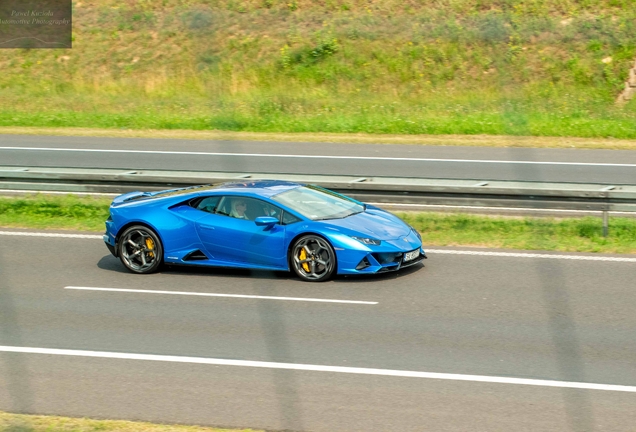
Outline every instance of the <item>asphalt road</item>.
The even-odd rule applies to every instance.
[[[210,141],[159,139],[141,139],[0,135],[0,165],[20,166],[143,169],[159,169],[204,171],[344,175],[493,180],[619,184],[633,184],[636,179],[636,152],[613,150],[542,149],[363,144],[230,141]]]
[[[178,268],[147,276],[129,275],[98,239],[0,236],[0,410],[164,422],[303,431],[630,431],[636,423],[636,392],[569,388],[558,383],[593,383],[636,387],[636,326],[634,278],[636,263],[554,258],[430,253],[426,266],[373,278],[339,278],[324,284],[303,283],[288,274]],[[71,286],[232,295],[327,299],[370,303],[332,303],[241,297],[221,297],[64,289]],[[7,346],[97,351],[131,356],[123,359],[12,352],[1,352]],[[242,360],[333,367],[325,372],[248,366]],[[136,359],[135,355],[187,356],[217,361],[217,365]],[[386,375],[386,370],[456,374],[444,378]],[[519,379],[549,380],[557,386],[519,384]],[[378,374],[354,373],[337,367],[378,369]],[[485,383],[457,377],[486,376]],[[488,377],[498,377],[511,382],[491,383]]]

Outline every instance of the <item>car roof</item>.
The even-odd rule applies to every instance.
[[[213,187],[215,193],[231,192],[234,193],[244,193],[248,194],[269,197],[304,185],[302,184],[293,182],[278,180],[246,180],[220,184]]]
[[[167,198],[173,200],[196,197],[206,193],[221,194],[225,193],[238,194],[243,194],[255,197],[262,197],[269,198],[280,193],[300,187],[305,185],[299,183],[277,180],[253,180],[249,181],[242,181],[230,182],[213,185],[203,185],[152,192],[131,192],[115,197],[111,206],[116,206],[135,203],[138,204],[155,201],[156,199]]]

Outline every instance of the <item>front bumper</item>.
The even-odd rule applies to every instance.
[[[408,261],[403,261],[407,252],[401,252],[379,253],[374,252],[368,253],[362,257],[358,263],[352,268],[339,268],[338,274],[365,274],[382,273],[396,271],[416,264],[428,258],[421,247],[419,250],[419,256]]]
[[[425,252],[422,247],[422,242],[416,234],[412,233],[408,235],[392,241],[383,241],[381,245],[375,246],[336,249],[338,264],[338,274],[370,274],[396,271],[416,264],[427,258]],[[405,255],[410,252],[419,251],[418,256],[405,262]]]
[[[417,258],[410,260],[406,262],[401,261],[397,263],[393,264],[387,265],[382,266],[376,273],[381,273],[395,271],[411,266],[420,262],[427,258],[425,252],[420,248],[420,254]]]

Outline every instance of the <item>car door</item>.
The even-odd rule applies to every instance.
[[[214,214],[209,214],[196,221],[197,231],[204,247],[214,260],[230,263],[238,263],[281,268],[286,268],[285,227],[279,223],[273,226],[257,226],[254,220],[256,217],[265,215],[266,202],[258,199],[239,196],[224,196],[216,208]],[[245,219],[232,216],[232,202],[236,200],[243,200],[246,204]]]

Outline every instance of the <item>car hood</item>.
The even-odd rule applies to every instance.
[[[332,219],[323,221],[325,224],[334,227],[345,229],[353,232],[352,235],[358,235],[372,238],[380,240],[394,240],[408,235],[410,231],[410,227],[394,215],[383,211],[373,210],[368,210],[340,219]]]

